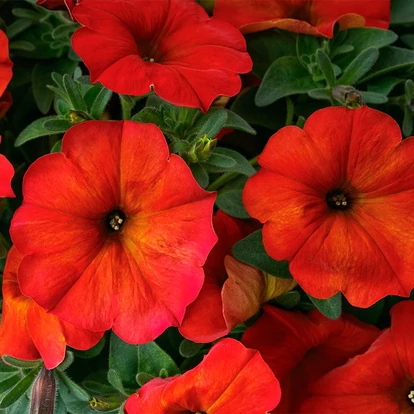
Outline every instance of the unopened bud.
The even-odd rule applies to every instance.
[[[357,90],[351,86],[344,85],[340,85],[332,88],[332,97],[337,101],[349,109],[355,109],[359,108],[364,105],[361,93]]]
[[[192,145],[190,149],[184,153],[180,155],[189,163],[195,163],[201,161],[206,161],[210,156],[211,152],[215,147],[217,143],[217,139],[211,139],[204,135],[196,140]]]
[[[52,370],[48,370],[43,366],[35,380],[31,395],[30,410],[30,414],[54,414],[54,410],[56,393],[56,383],[54,374]]]
[[[71,110],[70,112],[69,110],[68,119],[70,124],[75,125],[80,123],[91,119],[85,112],[81,111],[75,111]]]

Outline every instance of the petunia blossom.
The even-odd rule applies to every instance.
[[[261,170],[247,181],[243,194],[243,201],[249,214],[263,223],[263,243],[268,254],[275,259],[290,261],[290,273],[305,291],[316,298],[326,299],[341,291],[352,305],[366,308],[387,295],[409,296],[414,286],[414,217],[411,213],[414,208],[414,139],[410,138],[401,141],[401,132],[397,123],[389,116],[379,111],[365,107],[353,110],[342,107],[330,107],[315,112],[308,118],[303,129],[293,126],[284,127],[271,137],[259,159]]]
[[[2,321],[0,327],[0,356],[8,355],[18,359],[27,360],[36,360],[42,358],[47,369],[53,369],[65,359],[66,345],[79,350],[86,350],[96,345],[103,336],[103,332],[93,332],[77,328],[70,324],[64,322],[55,316],[49,314],[32,300],[21,293],[17,279],[17,273],[22,257],[13,246],[9,252],[3,276],[3,308]]]
[[[298,413],[302,403],[309,394],[309,388],[314,382],[333,369],[346,363],[350,357],[364,353],[381,332],[376,327],[362,323],[352,316],[344,314],[337,320],[331,320],[322,315],[319,311],[315,310],[306,315],[299,312],[286,311],[265,305],[263,314],[256,324],[245,331],[242,341],[245,345],[259,351],[280,382],[282,393],[282,400],[273,413]]]
[[[13,64],[11,61],[9,56],[8,39],[5,33],[0,29],[0,97],[4,92],[12,77],[12,70]]]
[[[230,255],[233,245],[256,229],[257,225],[250,220],[241,220],[231,217],[219,209],[213,218],[214,228],[218,237],[218,242],[212,250],[204,267],[205,273],[205,281],[202,289],[196,300],[188,306],[185,316],[179,330],[184,337],[195,342],[207,343],[217,339],[229,333],[231,329],[255,315],[260,309],[261,304],[270,300],[294,288],[297,284],[294,280],[282,279],[268,275],[261,271],[238,261]]]
[[[258,351],[246,348],[239,342],[233,339],[227,338],[214,345],[198,366],[180,376],[165,379],[157,378],[150,381],[128,399],[125,408],[127,414],[158,414],[189,413],[220,414],[237,413],[264,414],[275,407],[280,399],[280,389],[278,381],[264,361]]]
[[[332,38],[335,24],[339,24],[340,29],[366,26],[387,29],[390,21],[390,0],[363,1],[358,0],[236,0],[215,0],[214,16],[231,23],[245,34],[276,28],[304,34]]]
[[[391,311],[391,328],[385,330],[382,334],[363,355],[356,356],[346,364],[331,371],[310,387],[310,396],[302,406],[301,412],[308,413],[353,413],[368,414],[372,413],[387,414],[414,413],[414,332],[410,328],[414,311],[414,301],[404,301],[394,306]]]
[[[212,209],[216,194],[207,192],[198,185],[184,161],[176,155],[170,155],[166,141],[158,126],[127,121],[88,121],[72,127],[63,138],[62,152],[46,155],[33,163],[25,174],[23,185],[23,204],[15,213],[11,226],[11,235],[16,248],[24,257],[19,268],[18,278],[22,292],[51,313],[76,326],[96,331],[112,328],[117,335],[127,342],[142,343],[153,340],[167,328],[181,324],[186,306],[197,297],[204,280],[202,265],[217,239],[212,227]]]
[[[11,93],[5,91],[12,77],[12,70],[13,64],[9,57],[8,39],[4,32],[0,30],[0,118],[3,117],[12,104]],[[14,193],[11,187],[11,180],[14,174],[14,168],[4,155],[0,154],[0,197],[15,197]],[[1,135],[0,140],[1,142]]]
[[[241,87],[240,73],[246,73],[251,70],[252,62],[246,51],[245,40],[238,30],[228,23],[209,17],[202,7],[193,0],[167,0],[147,1],[125,0],[83,0],[73,11],[74,18],[84,26],[73,34],[72,42],[74,50],[82,59],[90,71],[92,82],[100,82],[108,88],[118,93],[138,96],[147,94],[152,90],[162,98],[176,105],[199,108],[206,112],[214,99],[220,95],[233,96],[239,92]]]

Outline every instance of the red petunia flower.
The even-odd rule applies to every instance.
[[[11,105],[12,102],[10,92],[4,92],[12,77],[12,70],[13,64],[9,57],[8,39],[4,32],[0,30],[0,118],[3,117]],[[11,187],[11,180],[14,174],[14,169],[11,163],[6,158],[6,157],[0,154],[0,197],[13,197],[15,196]],[[0,140],[1,142],[1,135]]]
[[[238,0],[216,0],[213,16],[231,23],[245,34],[276,28],[309,35],[322,36],[332,38],[335,24],[339,24],[341,29],[366,26],[387,29],[390,21],[390,0],[364,1],[360,0]]]
[[[2,322],[0,328],[0,356],[6,355],[25,360],[35,360],[42,358],[47,369],[52,369],[59,365],[65,358],[66,345],[81,350],[86,350],[96,345],[103,336],[103,332],[93,332],[77,328],[60,320],[55,316],[49,314],[32,300],[21,293],[17,280],[17,273],[22,257],[13,246],[9,252],[3,276],[3,309]]]
[[[75,32],[72,41],[74,50],[82,59],[90,71],[92,82],[100,82],[108,88],[122,94],[143,96],[153,90],[162,98],[176,105],[199,108],[206,112],[214,99],[220,95],[233,96],[240,91],[241,83],[238,73],[245,73],[251,71],[252,63],[247,51],[243,35],[229,24],[209,17],[202,7],[193,0],[167,0],[147,1],[125,0],[84,0],[73,10],[74,18],[84,26]]]
[[[8,39],[4,32],[0,30],[0,97],[4,92],[12,77],[12,70],[13,64],[9,58]]]
[[[367,414],[371,413],[386,414],[414,413],[414,332],[411,328],[414,311],[414,301],[404,301],[394,306],[391,312],[392,319],[391,328],[384,331],[381,335],[364,354],[353,358],[345,365],[330,372],[310,387],[312,396],[303,403],[301,412],[310,413],[354,413]]]
[[[216,194],[206,192],[197,184],[188,167],[180,157],[169,154],[167,143],[159,128],[152,124],[141,124],[129,121],[114,122],[90,121],[72,127],[64,136],[62,152],[46,155],[32,164],[26,173],[23,184],[23,203],[12,218],[11,235],[17,250],[24,255],[18,274],[21,290],[48,311],[79,327],[96,331],[112,328],[117,335],[127,342],[142,343],[153,340],[167,328],[181,323],[186,306],[197,297],[204,280],[202,265],[217,239],[212,228],[212,209]]]
[[[298,312],[290,312],[265,305],[263,314],[256,324],[247,330],[243,337],[243,343],[247,346],[258,350],[281,383],[282,398],[274,413],[298,413],[301,404],[309,394],[309,387],[318,379],[331,370],[346,363],[348,359],[365,352],[380,333],[379,329],[361,322],[349,315],[343,315],[339,320],[330,320],[315,310],[306,315]]]
[[[398,124],[386,114],[366,107],[350,110],[343,107],[331,107],[317,111],[308,118],[303,130],[295,126],[284,127],[272,136],[259,159],[262,169],[247,181],[242,198],[249,214],[263,222],[263,243],[268,254],[275,259],[290,261],[290,272],[306,292],[317,298],[326,299],[341,291],[353,306],[367,307],[387,295],[409,296],[414,283],[414,217],[411,213],[414,208],[414,141],[411,137],[401,142],[401,134]]]
[[[238,261],[230,256],[233,245],[238,241],[255,230],[256,225],[251,223],[233,218],[219,210],[213,218],[214,228],[218,237],[218,242],[212,250],[204,267],[205,273],[205,282],[196,300],[188,306],[185,316],[179,330],[184,337],[195,342],[207,343],[217,339],[229,333],[232,328],[253,316],[260,310],[260,305],[294,288],[297,284],[294,280],[282,279],[265,274],[259,270]]]
[[[158,414],[187,413],[222,414],[235,413],[264,414],[275,407],[280,399],[280,388],[277,380],[258,352],[252,349],[247,349],[238,341],[227,338],[216,344],[198,366],[182,375],[165,379],[158,378],[150,381],[128,399],[125,406],[126,414]]]

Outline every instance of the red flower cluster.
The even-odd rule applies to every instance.
[[[114,332],[128,343],[143,343],[153,340],[167,328],[181,324],[186,306],[197,297],[204,280],[202,266],[216,239],[211,222],[211,218],[215,195],[204,191],[195,181],[189,168],[179,156],[170,155],[164,136],[155,125],[130,122],[112,122],[90,121],[71,128],[64,137],[62,152],[46,155],[32,164],[26,174],[23,186],[24,203],[15,213],[11,227],[11,236],[18,251],[24,255],[18,271],[19,284],[23,294],[31,298],[47,311],[80,328],[101,331],[113,328]]]
[[[339,24],[341,29],[366,26],[387,29],[389,24],[390,16],[390,0],[363,1],[358,0],[230,0],[216,0],[214,11],[214,16],[223,20],[228,21],[241,30],[242,33],[251,33],[273,28],[283,29],[298,33],[332,38],[335,24]]]
[[[352,412],[364,414],[372,413],[389,414],[414,413],[414,332],[410,327],[414,310],[414,303],[410,301],[404,301],[394,306],[391,312],[391,328],[385,330],[363,355],[356,356],[340,367],[333,370],[310,386],[310,397],[303,403],[301,412],[308,413],[347,413]]]
[[[294,126],[285,127],[272,136],[259,159],[262,169],[247,182],[242,198],[249,214],[263,222],[263,242],[268,254],[277,260],[289,260],[292,275],[306,292],[317,298],[328,298],[341,291],[354,306],[367,307],[387,295],[409,296],[414,286],[414,257],[411,253],[414,248],[414,216],[408,213],[414,209],[414,139],[410,138],[402,141],[398,124],[386,114],[366,107],[352,110],[341,107],[330,107],[316,112],[307,119],[303,130]]]
[[[280,399],[280,388],[277,380],[258,352],[251,349],[247,349],[239,342],[232,339],[224,339],[211,348],[210,352],[197,367],[180,376],[163,379],[153,379],[142,387],[139,391],[128,399],[125,408],[127,414],[151,414],[194,413],[217,414],[237,413],[264,414],[276,406]]]
[[[73,11],[74,18],[84,26],[75,33],[72,40],[74,50],[82,59],[90,71],[92,82],[100,82],[110,89],[122,94],[143,95],[153,90],[162,98],[176,105],[201,108],[205,113],[214,99],[220,95],[232,96],[238,93],[241,87],[240,73],[246,73],[251,70],[252,62],[246,51],[246,44],[241,34],[228,23],[209,17],[202,7],[193,0],[162,0],[143,2],[132,0],[83,0]]]
[[[243,343],[247,346],[258,350],[281,383],[282,395],[281,401],[274,413],[298,413],[303,402],[309,395],[309,389],[314,382],[333,369],[346,363],[349,359],[366,351],[379,334],[379,330],[372,326],[362,323],[349,315],[343,315],[339,320],[331,320],[325,317],[315,310],[307,315],[296,312],[283,311],[266,305],[264,314],[254,326],[248,329],[243,337]],[[317,413],[322,412],[318,408]]]

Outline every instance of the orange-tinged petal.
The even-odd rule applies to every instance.
[[[280,399],[280,390],[278,382],[257,351],[245,348],[240,342],[228,338],[216,343],[198,366],[182,375],[165,380],[159,379],[152,380],[146,384],[127,402],[126,407],[128,414],[161,414],[194,412],[204,412],[208,414],[222,414],[236,412],[240,412],[240,407],[244,407],[242,411],[250,414],[264,414],[276,406]]]
[[[379,0],[375,2],[362,2],[358,0],[262,0],[252,0],[248,2],[241,0],[215,0],[214,16],[230,22],[245,34],[273,28],[277,28],[310,35],[332,37],[335,24],[338,23],[341,29],[366,26],[371,27],[388,28],[390,17],[390,0]]]
[[[402,275],[400,269],[392,266],[381,249],[366,229],[353,218],[344,214],[339,214],[330,216],[316,232],[309,238],[290,263],[290,270],[295,279],[305,291],[317,298],[324,299],[331,297],[339,291],[343,292],[349,302],[355,306],[364,307],[370,306],[385,296],[391,294],[404,296],[410,293],[398,280]],[[318,280],[313,279],[312,274],[318,274]],[[381,286],[378,290],[378,280],[382,281]]]
[[[230,256],[226,256],[225,262],[228,278],[224,284],[222,290],[223,314],[227,324],[230,329],[243,322],[256,314],[259,310],[264,298],[264,294],[266,287],[264,273],[257,269],[242,263]]]
[[[213,277],[206,274],[203,286],[195,301],[188,306],[182,323],[179,327],[180,333],[186,338],[195,342],[204,343],[212,342],[218,338],[224,336],[230,332],[223,315],[223,303],[221,294],[222,288]]]
[[[263,228],[263,243],[268,254],[277,260],[291,260],[298,250],[321,225],[325,221],[326,203],[319,197],[317,192],[305,184],[274,173],[264,168],[248,180],[243,191],[243,202],[249,214],[258,219],[265,224]]]
[[[17,281],[17,273],[22,257],[13,246],[8,255],[5,269],[3,290],[4,298],[3,319],[0,331],[0,355],[9,355],[20,359],[29,360],[42,358],[47,369],[53,369],[64,360],[66,352],[66,346],[69,345],[76,349],[88,349],[95,345],[103,337],[103,332],[93,332],[79,329],[60,320],[55,316],[48,313],[32,300],[21,293]]]

